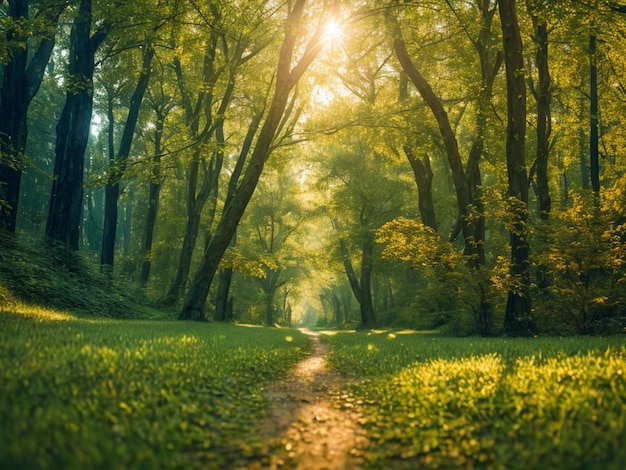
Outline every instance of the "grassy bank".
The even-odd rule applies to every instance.
[[[626,468],[626,351],[623,338],[604,339],[600,338],[470,339],[432,337],[427,335],[379,332],[375,333],[338,333],[326,338],[334,346],[328,361],[332,368],[360,379],[351,391],[363,414],[362,424],[368,431],[372,444],[367,452],[368,463],[375,468],[609,469]]]
[[[243,464],[260,450],[260,442],[255,430],[265,409],[261,384],[284,375],[302,356],[308,340],[297,331],[251,328],[231,325],[152,321],[78,319],[64,313],[36,309],[22,314],[0,312],[0,465],[2,469],[155,468],[230,468]]]

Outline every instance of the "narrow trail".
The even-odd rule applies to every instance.
[[[363,467],[362,450],[368,442],[364,432],[358,425],[359,416],[349,401],[341,400],[341,386],[346,382],[340,375],[327,369],[325,365],[325,357],[330,347],[320,342],[320,334],[303,328],[302,333],[310,335],[312,343],[310,356],[299,363],[287,378],[273,383],[267,387],[264,393],[271,402],[270,410],[262,425],[262,433],[266,455],[271,455],[270,461],[265,466],[257,468],[323,470],[358,469]]]

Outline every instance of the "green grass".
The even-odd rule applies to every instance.
[[[333,346],[329,359],[330,367],[358,379],[351,391],[363,414],[362,424],[367,430],[372,443],[366,454],[371,468],[394,468],[613,469],[626,468],[626,349],[623,338],[458,339],[416,334],[360,333],[331,334],[326,338]]]
[[[34,309],[20,314],[0,312],[0,469],[165,468],[233,468],[258,455],[261,444],[256,430],[267,407],[262,395],[262,385],[286,373],[303,355],[308,343],[305,336],[290,330],[264,329],[218,324],[202,324],[173,321],[97,320],[73,317],[65,313]]]

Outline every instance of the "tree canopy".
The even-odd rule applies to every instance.
[[[36,1],[12,0],[0,4],[0,230],[17,240],[38,239],[98,262],[105,283],[126,282],[134,296],[177,311],[179,319],[237,321],[269,324],[351,324],[368,328],[383,324],[447,329],[456,334],[515,335],[618,332],[626,326],[624,208],[626,93],[625,42],[626,6],[614,1],[504,0],[413,0],[173,1],[103,2],[99,0]]]

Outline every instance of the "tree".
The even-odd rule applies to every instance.
[[[150,40],[143,46],[143,58],[139,76],[129,104],[128,113],[119,147],[114,159],[109,161],[109,172],[105,189],[105,205],[103,235],[100,263],[102,272],[112,272],[114,263],[117,222],[118,202],[120,191],[120,181],[124,172],[127,160],[129,156],[142,101],[150,79],[152,60],[156,50]]]
[[[162,74],[160,83],[156,85],[157,90],[153,93],[149,89],[147,100],[154,113],[156,119],[152,136],[153,144],[153,150],[148,162],[149,179],[148,196],[144,233],[141,246],[141,255],[142,261],[140,279],[141,284],[145,286],[149,279],[151,267],[152,250],[161,189],[165,177],[164,170],[161,166],[161,158],[164,150],[163,138],[166,118],[175,105],[173,97],[168,95],[164,88],[165,76]]]
[[[2,68],[2,81],[0,85],[0,229],[15,233],[22,172],[22,163],[28,134],[27,121],[28,107],[39,89],[46,67],[55,44],[55,30],[60,16],[66,6],[65,2],[51,3],[41,2],[37,11],[31,11],[29,0],[13,0],[8,2],[8,28],[3,32],[8,51],[0,59],[7,64]],[[32,33],[34,41],[28,40]]]
[[[499,10],[501,22],[507,87],[507,126],[506,153],[510,210],[513,220],[510,229],[510,274],[517,281],[516,286],[509,291],[505,314],[505,330],[512,335],[528,334],[535,329],[531,315],[530,283],[529,279],[528,208],[528,181],[525,158],[526,122],[526,91],[524,57],[522,50],[522,42],[516,13],[514,0],[499,0]]]
[[[299,61],[292,66],[293,58],[302,24],[306,0],[296,0],[288,12],[285,24],[284,37],[279,54],[276,72],[274,93],[247,167],[237,191],[230,202],[225,208],[214,234],[205,251],[194,279],[186,297],[179,319],[204,320],[204,308],[209,290],[220,261],[231,240],[253,194],[266,161],[272,150],[272,143],[281,123],[291,92],[319,53],[323,45],[322,36],[323,30],[320,24],[304,49]],[[327,15],[331,11],[323,11]]]
[[[182,57],[175,56],[173,64],[185,114],[185,126],[194,145],[187,169],[186,226],[178,267],[167,296],[169,302],[177,301],[184,292],[189,275],[193,253],[200,226],[201,216],[207,202],[211,199],[210,214],[215,215],[217,202],[219,177],[223,166],[225,141],[224,132],[224,121],[234,96],[236,81],[240,66],[260,52],[267,44],[256,45],[249,36],[240,32],[228,30],[225,12],[218,9],[217,5],[211,5],[207,14],[198,11],[200,18],[206,22],[205,27],[208,32],[208,38],[204,45],[202,61],[203,65],[199,85],[193,83],[183,67]],[[222,25],[218,29],[214,25]]]
[[[551,80],[548,59],[548,39],[549,29],[545,17],[539,17],[540,13],[545,16],[545,12],[538,12],[534,0],[527,0],[527,8],[533,24],[533,39],[536,45],[535,63],[537,68],[538,80],[538,85],[531,88],[537,104],[536,157],[533,167],[536,177],[536,190],[539,202],[539,217],[544,220],[548,218],[550,213],[552,204],[550,194],[548,172],[549,143],[551,132],[551,101],[552,97]]]
[[[111,26],[110,21],[105,21],[92,36],[91,34],[92,12],[92,0],[81,0],[70,35],[68,78],[66,86],[66,101],[57,125],[57,138],[55,152],[55,162],[46,231],[46,235],[49,240],[58,242],[73,250],[78,250],[80,238],[80,226],[82,219],[83,195],[83,175],[85,152],[90,132],[93,100],[93,78],[95,63],[94,59],[96,51],[108,34]]]
[[[457,227],[452,234],[452,241],[462,230],[465,249],[465,254],[469,257],[476,253],[477,242],[475,230],[470,221],[469,214],[470,205],[472,201],[470,187],[462,161],[457,140],[447,113],[441,101],[436,95],[427,79],[422,74],[413,61],[405,43],[400,26],[396,17],[390,11],[387,15],[387,19],[391,32],[394,50],[397,58],[403,70],[414,85],[426,103],[437,123],[446,153],[456,192],[458,216],[457,221]],[[477,172],[477,165],[472,162],[471,170]],[[480,156],[481,148],[477,148],[476,154]]]

